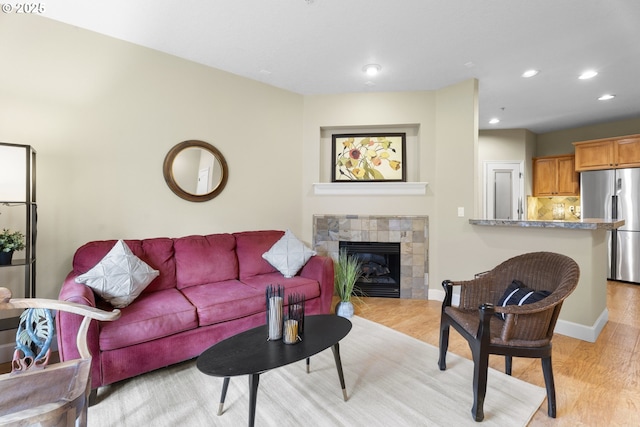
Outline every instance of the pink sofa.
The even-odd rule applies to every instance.
[[[268,285],[284,285],[286,294],[294,292],[306,295],[305,314],[329,314],[333,291],[333,261],[330,257],[313,256],[295,277],[286,278],[261,257],[284,233],[280,231],[250,231],[241,233],[135,240],[125,240],[132,252],[160,273],[134,302],[122,309],[122,316],[114,322],[97,323],[93,321],[87,335],[88,346],[92,354],[92,389],[157,369],[196,357],[213,344],[235,334],[266,322],[265,289]],[[91,288],[75,282],[75,278],[89,270],[107,254],[116,240],[90,242],[77,249],[73,259],[73,271],[68,274],[61,288],[59,299],[91,306],[112,309],[109,305],[94,294]],[[57,319],[59,353],[62,361],[78,357],[75,341],[81,318],[74,314],[59,312]]]

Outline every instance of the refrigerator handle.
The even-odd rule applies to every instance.
[[[617,196],[621,193],[622,189],[622,178],[618,177],[615,182],[615,193],[613,203],[614,201],[613,208],[613,219],[618,219],[619,209],[619,196]]]

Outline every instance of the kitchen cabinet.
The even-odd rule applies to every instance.
[[[640,167],[640,134],[626,136],[586,141],[574,142],[573,144],[575,148],[575,166],[577,172],[589,170],[615,169],[619,168]]]
[[[574,155],[562,155],[558,156],[550,156],[533,158],[533,196],[537,197],[550,196],[575,196],[579,195],[579,181],[578,174],[575,170]]]

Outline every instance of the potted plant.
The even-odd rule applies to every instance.
[[[0,265],[7,265],[11,264],[13,252],[21,250],[25,248],[25,235],[18,231],[14,232],[4,228],[0,234]]]
[[[342,249],[339,253],[337,258],[334,262],[334,284],[335,290],[341,301],[336,306],[336,314],[339,316],[349,318],[353,316],[354,312],[354,308],[351,299],[355,284],[361,275],[361,261],[356,257],[347,254],[346,250]]]

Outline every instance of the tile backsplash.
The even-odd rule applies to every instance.
[[[554,197],[537,197],[527,196],[527,219],[532,220],[553,220],[576,221],[580,220],[580,196]]]

